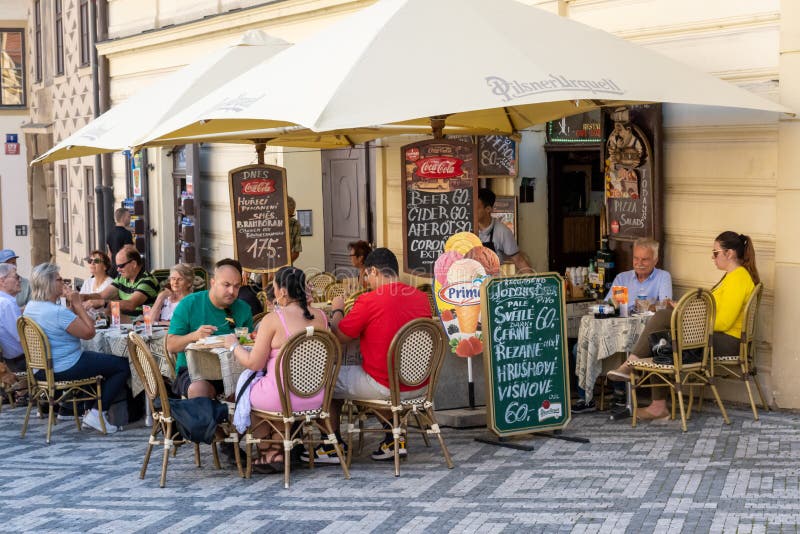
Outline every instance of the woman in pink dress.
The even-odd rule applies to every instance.
[[[234,354],[242,365],[254,371],[266,370],[265,376],[252,385],[250,393],[251,408],[264,411],[282,411],[276,380],[279,378],[275,368],[277,356],[289,337],[304,330],[309,326],[322,330],[328,330],[327,318],[323,311],[309,307],[306,291],[306,277],[302,270],[294,267],[284,267],[277,272],[273,281],[276,306],[274,311],[266,316],[260,323],[254,349],[250,351],[234,348]],[[325,391],[321,391],[309,399],[290,394],[293,411],[313,410],[321,407]],[[261,457],[254,463],[257,465],[283,463],[283,450],[281,446],[274,445],[261,449]],[[275,434],[273,439],[280,439]]]

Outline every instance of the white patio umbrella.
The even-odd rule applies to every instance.
[[[603,105],[639,102],[666,102],[790,112],[787,108],[652,51],[587,26],[511,0],[381,0],[284,51],[234,79],[156,129],[146,142],[239,131],[264,129],[266,136],[290,124],[321,132],[358,134],[363,127],[378,125],[370,130],[375,137],[381,131],[430,131],[430,117],[446,115],[446,128],[471,129],[476,132],[509,132]]]
[[[290,47],[290,43],[257,30],[247,31],[237,42],[204,57],[169,75],[106,112],[34,160],[32,164],[123,150],[134,146],[156,126],[202,98],[225,83],[279,52]],[[342,137],[328,137],[315,134],[304,139],[308,146],[334,147],[351,145],[350,141]],[[284,130],[283,135],[289,136],[308,133],[305,129],[289,128]],[[241,142],[254,142],[246,138],[236,138]]]

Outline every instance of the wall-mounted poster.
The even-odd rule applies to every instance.
[[[517,237],[517,200],[515,196],[502,196],[498,195],[496,198],[495,204],[492,210],[492,216],[505,225],[511,230],[515,237]]]

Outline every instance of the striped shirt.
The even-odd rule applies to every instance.
[[[155,302],[158,292],[158,281],[149,273],[142,269],[132,282],[123,276],[119,276],[115,278],[112,285],[118,290],[119,299],[123,301],[129,300],[133,295],[137,291],[142,293],[147,297],[143,305],[151,305]],[[134,314],[142,313],[142,306],[136,308]]]

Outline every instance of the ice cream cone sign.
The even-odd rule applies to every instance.
[[[493,251],[483,246],[476,234],[463,232],[452,235],[445,243],[445,251],[434,263],[434,291],[438,312],[448,336],[452,352],[461,357],[470,357],[483,353],[483,345],[480,328],[480,286],[488,276],[499,274],[500,259]]]

